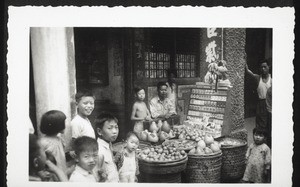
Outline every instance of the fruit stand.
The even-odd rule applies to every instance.
[[[137,152],[140,168],[139,182],[156,183],[179,183],[183,182],[192,183],[216,183],[240,180],[245,168],[245,156],[247,143],[236,139],[224,138],[224,132],[222,128],[227,125],[227,108],[229,99],[227,96],[228,88],[222,87],[218,90],[214,90],[207,84],[202,83],[190,88],[190,95],[188,99],[189,104],[185,107],[186,119],[180,122],[181,116],[172,116],[168,119],[161,118],[144,122],[144,130],[138,134],[141,144]]]
[[[139,151],[138,155],[141,175],[141,182],[148,182],[171,183],[181,183],[181,173],[186,167],[187,159],[187,155],[184,150],[180,150],[172,146],[168,146],[158,145],[159,146],[149,147],[145,148]]]

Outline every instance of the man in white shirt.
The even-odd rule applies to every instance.
[[[176,113],[176,109],[174,105],[170,99],[168,98],[167,97],[167,89],[168,87],[166,83],[164,82],[159,82],[157,85],[158,96],[155,97],[151,99],[149,103],[151,115],[154,118],[168,118],[172,115],[175,115]]]

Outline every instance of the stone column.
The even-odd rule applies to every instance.
[[[234,28],[225,28],[223,31],[223,46],[224,44],[223,51],[224,59],[227,63],[228,73],[229,79],[233,86],[230,92],[231,105],[229,113],[230,123],[229,129],[230,136],[247,140],[247,132],[244,126],[244,72],[245,72],[244,68],[246,61],[245,55],[246,55],[245,49],[246,37],[246,29]]]
[[[73,28],[56,28],[45,27],[41,28],[31,28],[31,44],[33,69],[34,83],[35,87],[36,109],[38,135],[42,135],[40,131],[40,124],[41,116],[46,112],[50,110],[59,110],[65,113],[67,117],[66,122],[66,127],[64,137],[68,147],[71,138],[70,125],[70,121],[75,112],[74,98],[76,85],[75,71],[74,48]]]

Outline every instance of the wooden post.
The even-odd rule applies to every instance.
[[[75,73],[74,47],[73,36],[73,28],[48,28],[44,27],[42,28],[31,28],[31,47],[33,67],[33,73],[35,89],[37,125],[38,134],[42,135],[40,131],[40,121],[43,114],[50,110],[59,110],[65,113],[67,117],[66,122],[66,127],[64,136],[67,146],[71,138],[70,126],[71,116],[72,116],[71,111],[75,112],[74,106],[72,103],[75,93],[76,84]]]

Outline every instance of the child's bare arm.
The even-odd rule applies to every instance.
[[[135,120],[136,110],[136,104],[134,104],[132,108],[131,119],[131,120]]]
[[[46,163],[47,167],[48,165],[49,171],[53,172],[57,177],[58,177],[59,181],[65,182],[68,181],[68,178],[64,172],[49,160],[47,160]]]
[[[147,120],[151,120],[152,118],[151,119],[151,114],[146,104],[145,103],[146,113],[147,115],[145,119]]]

